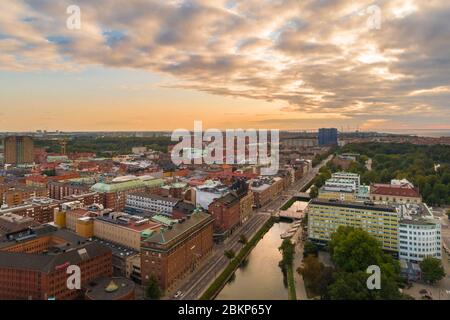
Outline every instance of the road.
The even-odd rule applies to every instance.
[[[282,205],[312,181],[319,171],[319,169],[332,159],[332,155],[310,171],[287,190],[283,192],[280,196],[270,203],[263,207],[255,211],[254,215],[234,232],[223,244],[215,246],[210,257],[200,265],[194,273],[181,285],[179,289],[182,293],[181,297],[175,298],[178,300],[196,300],[220,274],[229,263],[229,259],[224,256],[224,251],[232,249],[236,254],[243,246],[239,241],[241,235],[244,234],[248,240],[259,230],[270,217],[266,212],[279,210]]]

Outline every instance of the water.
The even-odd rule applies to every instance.
[[[423,137],[431,137],[435,138],[444,137],[450,137],[450,130],[448,129],[397,129],[399,130],[394,129],[390,129],[388,130],[384,130],[380,132],[382,132],[398,134],[402,134],[415,135]]]
[[[247,261],[235,272],[235,276],[230,281],[217,296],[216,300],[249,300],[253,299],[260,300],[288,300],[288,295],[287,287],[284,285],[282,271],[278,265],[282,258],[281,254],[278,249],[282,242],[280,235],[291,228],[291,223],[280,222],[276,223],[272,227],[259,242],[247,258]]]

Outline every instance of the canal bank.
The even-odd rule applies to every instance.
[[[282,242],[281,235],[290,229],[291,224],[283,221],[274,223],[272,227],[267,231],[263,237],[251,251],[246,259],[240,265],[222,289],[217,295],[216,300],[250,300],[254,299],[269,300],[288,300],[288,288],[283,278],[283,274],[279,264],[282,259],[282,255],[279,250],[279,248]]]

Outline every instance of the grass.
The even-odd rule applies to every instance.
[[[292,198],[285,203],[280,209],[283,211],[284,211],[290,208],[297,200],[294,196],[293,198]]]
[[[222,287],[239,266],[240,264],[247,255],[256,245],[259,241],[270,229],[273,225],[274,221],[271,217],[263,226],[243,248],[239,252],[235,258],[231,260],[227,267],[224,270],[216,279],[200,298],[200,300],[211,300],[217,293]]]
[[[288,265],[286,271],[287,269],[287,276],[288,290],[288,294],[289,300],[297,300],[296,293],[296,289],[295,285],[294,274],[292,265]]]

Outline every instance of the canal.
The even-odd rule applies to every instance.
[[[283,274],[278,264],[282,258],[281,254],[278,249],[282,242],[280,235],[290,229],[291,224],[284,222],[274,223],[272,228],[267,232],[240,267],[235,273],[234,277],[228,282],[216,298],[216,300],[249,300],[253,299],[270,300],[288,300],[288,292],[283,280]]]

